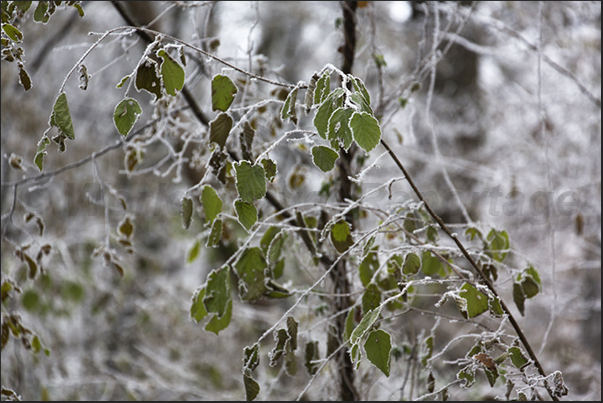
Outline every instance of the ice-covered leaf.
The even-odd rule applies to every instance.
[[[524,355],[520,348],[516,347],[510,347],[507,351],[509,354],[509,358],[510,358],[513,365],[517,368],[521,370],[528,364],[529,364],[529,361]]]
[[[364,337],[366,333],[372,326],[379,316],[381,311],[381,307],[379,307],[370,311],[365,314],[360,322],[352,332],[350,338],[351,344],[356,344]]]
[[[274,226],[270,226],[265,232],[261,240],[260,241],[260,246],[262,250],[266,255],[271,244],[276,235],[282,230],[278,227]]]
[[[255,343],[250,347],[248,346],[244,348],[243,366],[244,370],[249,371],[254,371],[259,364],[260,360],[259,351],[259,343]]]
[[[252,203],[247,202],[237,199],[234,203],[235,209],[239,223],[248,231],[250,230],[252,226],[256,223],[258,216],[257,210]]]
[[[253,161],[252,148],[253,141],[255,136],[255,131],[249,122],[245,121],[242,126],[243,126],[241,131],[239,135],[239,140],[241,148],[241,152],[242,158],[251,162]]]
[[[275,162],[273,160],[264,158],[266,159],[261,159],[261,163],[264,168],[266,179],[271,182],[273,181],[277,173],[277,166]]]
[[[320,357],[319,352],[318,341],[310,341],[305,344],[304,364],[309,375],[315,375],[318,369],[319,364],[316,362]]]
[[[326,70],[317,82],[316,87],[314,93],[314,104],[319,104],[323,102],[331,92],[330,87],[330,80],[331,72]]]
[[[45,152],[46,147],[50,144],[50,139],[49,141],[48,137],[44,136],[38,143],[38,147],[37,152],[34,158],[34,162],[40,171],[40,173],[43,169],[43,166],[44,158],[47,154],[46,150]]]
[[[410,252],[405,256],[404,261],[402,268],[402,273],[408,275],[412,275],[417,273],[421,267],[421,260],[417,254]]]
[[[333,169],[338,158],[339,158],[339,154],[335,151],[328,147],[324,146],[316,146],[312,148],[312,160],[315,165],[324,172],[327,172]]]
[[[163,58],[161,65],[161,73],[165,90],[168,95],[175,96],[177,91],[181,91],[184,85],[185,77],[185,72],[181,65],[171,57],[166,51],[162,49],[157,52],[157,56]]]
[[[37,22],[41,22],[45,25],[49,20],[51,15],[48,11],[49,6],[49,2],[47,1],[39,1],[35,11],[34,12],[34,21]]]
[[[390,373],[391,349],[392,349],[391,342],[391,338],[390,334],[380,329],[371,332],[364,344],[364,348],[367,355],[367,359],[388,377]]]
[[[349,123],[354,111],[352,108],[337,108],[332,114],[329,119],[328,128],[328,133],[327,135],[328,139],[335,143],[343,146],[343,148],[348,150],[353,141],[353,135]]]
[[[265,172],[262,166],[256,165],[251,165],[246,161],[240,161],[239,163],[235,163],[234,165],[236,172],[236,186],[239,197],[244,201],[251,203],[264,197],[266,193],[266,181]]]
[[[227,114],[222,112],[221,111],[215,119],[210,122],[210,130],[209,139],[210,143],[215,143],[219,146],[220,150],[224,148],[225,145],[232,127],[233,121],[231,117]]]
[[[271,265],[276,263],[280,257],[282,249],[285,239],[285,235],[283,232],[279,232],[274,238],[271,242],[267,254],[268,260]]]
[[[244,380],[244,384],[246,395],[246,400],[251,401],[255,400],[260,391],[260,387],[257,381],[251,377],[251,373],[245,372],[243,375]]]
[[[222,210],[222,201],[213,187],[209,185],[205,185],[202,191],[201,200],[207,223],[213,223],[214,220]]]
[[[367,152],[369,152],[376,147],[380,140],[381,136],[381,131],[379,123],[375,117],[366,112],[354,112],[350,120],[350,126],[354,139],[359,146]]]
[[[10,24],[2,24],[2,29],[8,37],[12,40],[16,42],[20,42],[23,38],[23,35],[19,29]]]
[[[136,100],[131,98],[127,98],[120,101],[115,108],[113,116],[114,124],[119,133],[126,137],[129,134],[139,117],[142,113],[142,109]]]
[[[214,111],[219,110],[225,112],[230,106],[234,100],[234,96],[238,91],[236,86],[228,76],[220,75],[216,75],[212,80],[212,110]]]
[[[356,77],[349,75],[351,76],[349,76],[353,84],[354,89],[358,94],[362,95],[362,96],[367,104],[370,105],[371,101],[370,95],[364,83],[360,78]]]
[[[232,299],[229,299],[224,316],[220,317],[216,314],[214,314],[207,324],[204,329],[206,331],[212,332],[218,335],[220,331],[226,329],[230,323],[232,316],[232,308],[233,304]]]
[[[330,93],[318,109],[314,118],[313,122],[320,136],[325,139],[329,139],[328,138],[329,121],[334,111],[340,106],[341,100],[345,92],[342,88],[338,88]]]

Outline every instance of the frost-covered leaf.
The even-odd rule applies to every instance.
[[[122,221],[118,224],[118,234],[126,238],[131,238],[133,234],[134,230],[134,226],[132,222],[130,215],[126,215]]]
[[[457,305],[461,313],[465,319],[472,318],[481,314],[487,310],[489,305],[487,296],[478,290],[472,285],[466,282],[461,288],[459,293],[460,301],[457,299]]]
[[[155,96],[154,102],[155,101],[162,97],[162,83],[157,62],[148,58],[140,64],[136,72],[135,88],[139,91],[144,90]]]
[[[249,122],[245,121],[242,126],[243,126],[239,136],[240,146],[241,146],[242,158],[251,162],[253,162],[252,147],[253,140],[255,136],[255,131]]]
[[[262,158],[261,163],[264,168],[266,179],[271,182],[273,181],[277,173],[277,166],[275,162],[273,160],[269,159],[263,159]]]
[[[244,201],[251,203],[264,197],[266,193],[266,178],[264,169],[258,165],[251,165],[246,161],[240,161],[239,163],[235,163],[234,165],[236,172],[236,186],[239,197]]]
[[[297,98],[298,88],[294,88],[288,95],[284,103],[283,107],[281,111],[281,118],[284,122],[289,118],[295,125],[297,122],[297,118],[296,111],[295,107]]]
[[[255,343],[250,347],[245,347],[244,350],[243,366],[244,370],[250,371],[254,371],[259,364],[260,360],[259,351],[259,343]]]
[[[246,395],[246,400],[251,401],[255,400],[260,391],[260,387],[257,381],[251,377],[251,374],[247,372],[243,373],[244,380],[244,384]]]
[[[367,104],[370,105],[371,101],[370,95],[364,83],[360,78],[349,75],[350,78],[353,84],[354,90],[362,96]]]
[[[225,112],[230,106],[234,100],[234,96],[238,91],[236,86],[228,76],[220,75],[216,75],[212,80],[212,110],[214,111],[219,110]]]
[[[193,294],[190,311],[190,316],[197,324],[208,314],[203,303],[203,300],[205,296],[205,288],[201,288],[203,289],[198,290]]]
[[[330,238],[333,245],[338,252],[341,253],[345,252],[350,247],[354,244],[353,238],[352,238],[349,224],[343,219],[337,222],[332,226]]]
[[[209,185],[205,185],[202,191],[201,200],[207,223],[213,223],[214,220],[222,210],[222,201],[213,187]]]
[[[210,143],[216,143],[220,149],[223,149],[225,145],[232,127],[233,121],[231,117],[227,114],[222,112],[221,111],[215,119],[210,122],[210,130],[209,139]]]
[[[282,230],[278,227],[274,226],[270,226],[265,232],[261,240],[260,241],[260,246],[262,250],[266,255],[271,244],[276,235]]]
[[[377,285],[373,284],[369,284],[362,296],[362,310],[364,314],[380,306],[381,300],[381,293]]]
[[[305,94],[305,98],[304,100],[306,108],[305,110],[307,115],[310,111],[314,103],[314,93],[316,89],[317,85],[317,82],[320,77],[316,71],[312,76],[309,84]]]
[[[349,123],[355,109],[347,108],[337,108],[332,114],[329,120],[327,138],[335,143],[342,145],[344,149],[348,150],[353,141],[353,135]]]
[[[324,172],[327,172],[333,169],[338,158],[339,158],[339,154],[335,151],[328,147],[322,146],[316,146],[312,148],[312,160],[315,165]]]
[[[125,98],[115,108],[113,116],[114,124],[119,133],[126,137],[129,134],[139,117],[142,113],[142,109],[136,100],[131,98]]]
[[[314,92],[314,104],[321,104],[327,97],[331,93],[330,86],[330,80],[331,72],[326,70],[317,82],[316,84],[316,88]]]
[[[19,29],[10,24],[2,24],[2,29],[8,37],[12,40],[16,42],[21,42],[22,38],[23,40],[23,35]]]
[[[330,93],[318,109],[314,118],[313,122],[320,136],[325,139],[329,139],[328,138],[329,121],[334,111],[340,106],[341,100],[345,92],[342,88],[338,88]]]
[[[360,322],[352,332],[350,338],[351,344],[357,344],[361,340],[362,340],[367,332],[372,326],[379,316],[381,311],[381,307],[379,307],[370,311],[365,314]]]
[[[508,254],[508,250],[510,247],[509,236],[506,231],[499,231],[492,229],[489,233],[487,237],[488,244],[487,247],[487,253],[495,260],[502,262],[504,261]]]
[[[36,154],[34,158],[34,163],[42,173],[43,167],[44,158],[47,154],[48,153],[45,151],[46,147],[50,144],[50,139],[49,141],[48,137],[44,136],[38,143],[38,149]]]
[[[181,91],[184,85],[185,77],[185,72],[181,65],[171,57],[166,51],[162,49],[157,52],[157,56],[163,58],[161,65],[161,73],[165,90],[168,95],[175,96],[177,91]]]
[[[235,264],[236,271],[239,277],[239,292],[240,296],[243,301],[254,301],[261,297],[267,290],[264,280],[265,278],[265,270],[268,266],[260,248],[254,247],[245,249]]]
[[[214,313],[220,318],[224,315],[227,309],[229,301],[231,301],[230,290],[230,270],[229,266],[224,266],[218,270],[214,270],[208,275],[207,280],[205,295],[203,302],[208,313]]]
[[[288,316],[286,321],[287,327],[287,331],[290,337],[289,342],[289,346],[292,351],[296,351],[297,347],[298,323],[293,316]]]
[[[74,129],[67,100],[66,93],[62,92],[57,98],[55,102],[53,107],[53,111],[50,118],[50,125],[58,128],[60,134],[65,136],[70,139],[75,139]]]
[[[221,318],[216,314],[214,314],[207,324],[204,329],[206,331],[212,332],[218,335],[220,331],[226,329],[230,323],[232,316],[232,309],[233,303],[231,298],[227,304],[226,310],[223,316]]]
[[[125,83],[131,78],[131,75],[126,75],[128,76],[123,77],[121,81],[116,85],[116,88],[122,88]]]
[[[248,231],[250,230],[252,226],[256,223],[258,217],[258,213],[256,207],[251,203],[247,202],[237,199],[234,203],[235,209],[239,223]]]
[[[402,268],[402,273],[408,275],[413,275],[417,273],[421,267],[421,260],[417,254],[410,252],[405,256],[404,261]]]
[[[50,17],[50,13],[48,11],[49,6],[49,2],[47,1],[39,1],[35,11],[34,12],[34,21],[37,22],[41,22],[45,24],[49,21]]]
[[[276,264],[280,257],[283,245],[285,240],[285,236],[283,232],[278,232],[271,242],[267,252],[268,262],[272,264]]]
[[[270,361],[269,365],[273,367],[277,365],[278,361],[283,355],[286,352],[285,347],[290,337],[286,329],[278,329],[273,332],[273,335],[276,343],[274,348],[269,354]]]
[[[183,197],[181,203],[181,215],[184,229],[189,229],[192,219],[193,207],[193,203],[191,198],[187,197]]]
[[[206,245],[208,247],[216,247],[221,237],[222,231],[222,220],[218,218],[214,220],[212,225],[211,228],[210,234],[208,237]]]
[[[529,361],[524,355],[520,348],[516,347],[510,347],[507,351],[509,354],[509,358],[510,358],[513,365],[517,368],[521,370],[528,364],[529,364]]]
[[[32,84],[31,79],[29,75],[21,63],[18,64],[19,70],[19,82],[23,87],[25,91],[27,91],[32,88]]]
[[[388,377],[390,373],[391,349],[392,349],[391,342],[391,337],[389,333],[379,329],[371,332],[368,337],[364,345],[368,360],[380,370]]]
[[[369,152],[376,147],[380,140],[381,136],[381,131],[379,123],[375,117],[366,112],[354,112],[350,120],[350,126],[354,139],[359,146],[367,152]]]

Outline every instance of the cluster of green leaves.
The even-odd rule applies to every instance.
[[[18,27],[19,20],[23,18],[32,5],[33,1],[1,1],[1,23],[2,30],[1,35],[2,53],[1,57],[3,61],[12,62],[16,62],[19,72],[19,82],[23,87],[25,91],[29,90],[32,86],[32,82],[30,77],[24,66],[25,62],[24,51],[20,44],[23,42],[23,34]],[[84,12],[80,4],[82,1],[39,1],[32,16],[35,22],[46,24],[61,5],[73,7],[78,11],[80,17],[84,17]]]

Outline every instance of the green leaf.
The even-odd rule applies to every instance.
[[[497,317],[502,317],[504,314],[499,298],[494,298],[489,300],[489,309],[492,316]]]
[[[191,246],[187,252],[186,261],[187,264],[189,264],[196,260],[199,255],[200,249],[201,244],[199,239],[196,239],[192,246]]]
[[[515,367],[521,370],[527,365],[529,364],[529,361],[524,355],[520,348],[516,347],[510,347],[507,351],[509,352],[510,358],[512,362]]]
[[[518,309],[522,316],[526,315],[525,314],[525,295],[523,291],[522,287],[520,283],[514,282],[513,285],[513,295],[514,301]]]
[[[183,197],[182,201],[181,202],[181,215],[183,223],[183,228],[188,229],[189,228],[192,220],[193,207],[193,203],[191,198],[187,197]]]
[[[39,307],[40,299],[38,294],[35,290],[31,289],[24,292],[21,297],[21,303],[24,309],[30,312],[34,311]]]
[[[304,364],[309,375],[314,376],[318,369],[319,364],[315,362],[320,358],[319,353],[318,341],[308,341],[305,346],[305,354],[304,356],[305,360]]]
[[[289,346],[291,350],[291,351],[295,351],[297,348],[298,323],[293,316],[288,316],[286,321],[287,327],[287,331],[290,337],[289,342]]]
[[[228,138],[233,122],[232,118],[228,114],[221,112],[215,119],[210,122],[210,132],[209,139],[210,143],[216,143],[220,149],[223,149]]]
[[[50,17],[50,15],[48,12],[49,2],[47,1],[39,1],[35,11],[34,12],[34,21],[37,22],[41,22],[45,24],[49,21]]]
[[[297,118],[296,111],[295,107],[297,98],[298,89],[297,87],[290,91],[284,103],[283,107],[281,111],[281,118],[284,122],[289,118],[295,125],[297,122]]]
[[[243,376],[244,380],[244,384],[246,395],[246,400],[248,401],[252,401],[256,398],[259,393],[260,389],[260,387],[258,383],[255,379],[252,378],[250,373],[244,373]]]
[[[45,152],[46,147],[50,144],[50,140],[45,136],[43,136],[41,140],[38,143],[38,149],[34,159],[35,164],[41,172],[43,170],[43,166],[44,158],[47,154],[46,150]]]
[[[377,308],[381,302],[381,293],[377,285],[371,283],[366,289],[363,294],[362,301],[362,311],[365,313]]]
[[[429,251],[424,251],[422,254],[422,263],[421,267],[424,274],[428,276],[432,276],[440,272],[442,268],[442,264],[440,260]]]
[[[458,380],[463,380],[463,382],[462,386],[465,388],[470,388],[475,382],[475,372],[469,367],[466,368],[458,372],[456,376]]]
[[[243,366],[244,370],[251,372],[255,370],[255,369],[259,364],[260,360],[259,353],[259,343],[255,343],[250,347],[245,347],[244,350]]]
[[[487,310],[489,305],[487,296],[478,290],[472,285],[466,282],[461,288],[459,295],[460,299],[457,299],[457,305],[461,313],[465,319],[472,318],[481,314]]]
[[[270,226],[265,232],[261,240],[260,241],[260,246],[262,250],[266,255],[268,254],[268,250],[273,240],[276,236],[281,230],[281,229],[275,226]]]
[[[267,254],[269,263],[274,264],[279,260],[284,242],[285,240],[285,236],[283,232],[279,232],[274,238],[271,242]]]
[[[250,230],[252,226],[256,223],[258,215],[257,210],[252,203],[247,202],[237,199],[234,203],[235,209],[239,223],[248,231]]]
[[[217,247],[219,241],[221,237],[222,231],[222,224],[223,226],[222,220],[218,218],[214,220],[211,229],[210,234],[208,237],[206,245],[208,247]]]
[[[425,339],[425,343],[423,349],[423,353],[421,356],[421,364],[425,367],[427,366],[428,360],[432,357],[433,349],[433,338],[434,337],[430,336]]]
[[[19,29],[10,24],[2,24],[2,29],[6,34],[9,38],[16,42],[21,42],[23,38],[23,35]]]
[[[116,88],[122,88],[124,84],[128,81],[127,80],[131,78],[131,75],[126,75],[128,76],[123,77],[121,81],[116,85]]]
[[[71,139],[75,139],[74,130],[71,117],[67,100],[66,93],[62,92],[58,97],[55,102],[53,107],[53,111],[50,118],[50,125],[58,128],[59,133]]]
[[[226,310],[223,316],[221,318],[216,314],[214,314],[203,330],[212,332],[218,335],[220,331],[226,329],[231,321],[232,315],[232,308],[233,304],[232,299],[229,299]]]
[[[355,327],[355,315],[356,309],[351,309],[348,313],[347,317],[346,318],[344,336],[344,341],[347,342],[350,338],[353,331]]]
[[[390,372],[391,350],[392,350],[390,334],[382,330],[377,330],[370,333],[364,345],[368,360],[380,370],[389,378]]]
[[[157,52],[157,56],[163,58],[161,65],[161,73],[165,90],[168,95],[175,96],[177,91],[181,91],[184,85],[185,77],[185,72],[181,65],[171,57],[166,51],[162,49]]]
[[[370,95],[364,83],[360,78],[349,75],[349,77],[351,80],[353,84],[354,90],[362,96],[367,104],[370,105],[371,101]]]
[[[376,147],[380,140],[381,136],[381,130],[377,119],[367,112],[354,112],[350,120],[350,126],[354,139],[359,146],[367,152],[369,152]]]
[[[27,91],[32,88],[32,84],[31,79],[29,75],[21,63],[18,64],[19,68],[19,82],[23,87],[25,91]]]
[[[354,243],[350,230],[350,226],[345,220],[341,219],[332,226],[330,238],[333,245],[338,252],[342,253],[348,250]]]
[[[405,256],[404,261],[402,268],[402,273],[408,275],[412,275],[417,274],[421,266],[421,260],[417,254],[410,252]]]
[[[255,136],[255,131],[252,127],[250,123],[246,120],[243,124],[243,128],[239,135],[239,140],[241,148],[242,154],[242,158],[253,163],[252,146],[253,140]]]
[[[326,70],[316,84],[316,88],[314,92],[314,104],[321,104],[327,97],[331,93],[330,86],[330,80],[331,72]]]
[[[316,146],[312,148],[312,160],[315,165],[324,172],[328,172],[334,168],[336,160],[339,158],[339,154],[335,151],[328,147],[324,146]]]
[[[328,131],[327,135],[328,139],[337,144],[342,146],[346,151],[350,147],[353,141],[353,135],[349,123],[354,111],[352,108],[338,108],[332,113],[328,123]]]
[[[133,234],[134,230],[134,226],[132,222],[130,215],[126,215],[122,221],[118,224],[118,226],[117,230],[119,235],[122,236],[126,238],[131,238]]]
[[[273,332],[273,335],[276,342],[275,346],[269,354],[270,361],[269,366],[273,367],[277,365],[278,361],[283,355],[285,352],[285,347],[290,337],[286,329],[278,329]]]
[[[154,60],[147,58],[144,62],[140,63],[136,73],[135,88],[139,91],[144,90],[155,96],[154,102],[155,101],[162,97],[162,85],[158,65]]]
[[[329,120],[334,111],[337,109],[340,98],[344,95],[345,91],[341,88],[337,88],[337,89],[330,93],[318,109],[314,118],[313,122],[320,136],[325,139],[328,139]]]
[[[470,227],[465,231],[465,235],[468,239],[473,240],[476,236],[481,239],[483,236],[480,230],[476,228]]]
[[[508,249],[510,248],[509,235],[505,230],[500,232],[492,228],[487,237],[488,244],[487,249],[487,253],[495,260],[502,262],[504,261],[508,254]]]
[[[320,77],[316,71],[312,76],[309,84],[305,94],[305,98],[304,100],[306,108],[306,115],[309,113],[314,102],[314,93],[316,89],[317,85],[317,82]]]
[[[273,181],[277,173],[277,166],[276,164],[273,160],[269,159],[262,159],[260,162],[264,168],[266,179],[271,182]]]
[[[224,266],[217,270],[213,270],[208,276],[205,295],[203,302],[208,313],[214,313],[219,317],[224,316],[229,302],[231,300],[230,293],[230,270],[229,266]]]
[[[115,126],[119,133],[126,137],[129,134],[139,117],[142,113],[142,109],[136,100],[131,98],[125,98],[115,108],[113,116]]]
[[[381,307],[379,307],[366,313],[358,325],[351,334],[350,339],[351,344],[356,344],[364,337],[366,333],[372,326],[379,316],[381,311]]]
[[[205,288],[201,288],[203,289],[198,290],[193,294],[191,306],[190,311],[190,316],[197,324],[208,314],[203,303],[203,300],[205,296]]]
[[[241,161],[234,164],[236,172],[236,186],[239,197],[244,201],[251,203],[264,197],[266,193],[266,178],[264,169],[258,165],[251,165],[246,161]]]
[[[265,278],[265,271],[267,264],[260,248],[255,247],[245,249],[235,264],[236,271],[239,277],[239,292],[240,296],[243,301],[254,301],[260,298],[267,290],[264,280]]]
[[[201,200],[205,214],[206,222],[208,223],[212,223],[221,211],[223,206],[222,201],[215,190],[209,185],[205,185],[202,191]]]
[[[238,91],[236,86],[229,77],[221,75],[216,75],[212,80],[212,110],[214,111],[219,110],[225,112],[230,106],[234,100],[234,96]]]
[[[365,258],[364,258],[359,266],[359,276],[363,286],[367,287],[373,277],[375,273],[380,267],[380,263],[376,252],[369,252]]]

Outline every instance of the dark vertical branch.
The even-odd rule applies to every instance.
[[[344,42],[342,49],[343,59],[342,72],[350,75],[354,63],[356,42],[356,17],[355,13],[357,6],[357,1],[342,1]],[[339,367],[339,383],[341,400],[350,401],[360,400],[354,385],[354,368],[351,361],[348,348],[342,348],[337,355],[337,363]],[[347,151],[340,147],[338,165],[339,180],[338,201],[342,203],[353,198],[353,184],[349,178],[352,174],[351,168],[354,155],[354,146]],[[349,295],[350,289],[345,260],[341,260],[333,272],[332,277],[334,284],[334,293],[338,295],[335,300],[335,306],[336,312],[344,311],[353,304]],[[337,337],[340,343],[344,343],[345,321],[346,315],[339,315],[336,320]],[[355,225],[353,212],[346,214],[346,220],[354,229]]]

